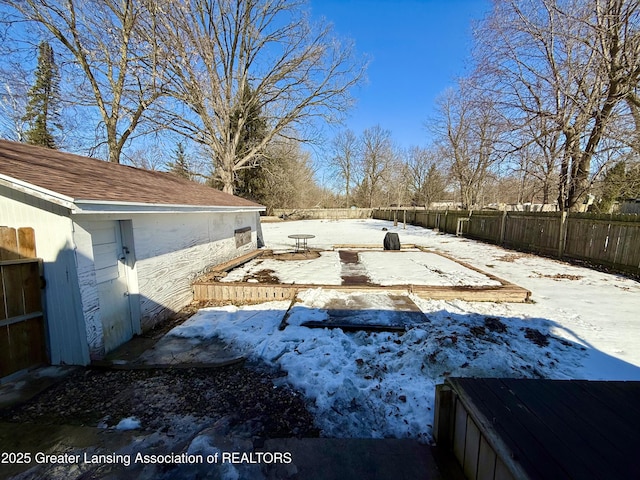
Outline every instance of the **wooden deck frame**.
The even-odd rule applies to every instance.
[[[637,478],[640,471],[637,460],[638,445],[637,434],[640,427],[640,412],[637,408],[637,399],[640,392],[640,382],[631,381],[560,380],[516,378],[449,378],[442,384],[436,386],[436,400],[433,432],[437,446],[453,453],[463,469],[466,478],[495,480],[565,478]]]
[[[423,299],[444,300],[453,300],[520,303],[529,301],[531,292],[525,289],[440,252],[435,252],[420,246],[408,245],[404,247],[439,255],[486,276],[492,280],[499,282],[499,286],[435,286],[413,285],[374,286],[368,285],[356,286],[305,284],[277,284],[236,282],[196,281],[192,284],[195,301],[201,302],[214,301],[224,302],[253,303],[293,299],[300,290],[320,288],[350,293],[396,292],[412,293]],[[255,251],[219,266],[213,267],[210,271],[224,271],[229,270],[260,256],[261,251]],[[372,245],[335,245],[334,249],[344,248],[355,249],[380,248]]]

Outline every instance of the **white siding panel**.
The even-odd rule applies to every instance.
[[[101,283],[118,278],[118,265],[116,260],[118,256],[115,242],[110,244],[94,245],[94,260],[97,283]]]
[[[256,248],[256,216],[254,212],[244,213],[165,214],[133,215],[137,277],[139,286],[142,326],[144,330],[152,327],[168,313],[179,310],[193,300],[191,282],[209,267],[232,259]],[[245,227],[252,227],[252,243],[236,248],[233,230]]]
[[[109,226],[105,227],[102,226],[98,228],[92,228],[91,232],[93,245],[99,245],[112,244],[116,242],[116,233],[113,226]]]
[[[90,358],[92,359],[101,359],[104,355],[103,329],[99,307],[99,300],[96,275],[94,265],[92,242],[91,234],[88,230],[88,225],[74,222],[74,239],[76,246],[76,254],[81,301],[83,314],[85,321],[85,332],[87,340]]]
[[[32,227],[35,231],[37,255],[44,260],[44,275],[46,283],[45,296],[50,354],[50,359],[53,364],[76,364],[83,365],[89,363],[89,353],[85,335],[76,269],[76,263],[71,220],[65,215],[69,212],[62,208],[39,199],[38,200],[0,185],[0,225],[16,228],[25,227]]]

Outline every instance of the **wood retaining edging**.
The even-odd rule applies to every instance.
[[[522,303],[529,301],[531,292],[521,287],[507,282],[499,286],[434,286],[412,285],[377,286],[352,286],[305,284],[250,284],[239,282],[193,282],[194,301],[200,302],[215,301],[229,301],[241,303],[258,303],[272,301],[290,300],[296,297],[298,291],[319,288],[349,293],[364,293],[395,292],[412,293],[423,299],[442,300],[453,300]]]
[[[393,292],[412,293],[423,299],[444,300],[454,300],[522,303],[530,300],[531,292],[521,287],[452,257],[448,255],[433,251],[421,246],[414,246],[422,252],[436,254],[455,262],[464,267],[477,272],[499,283],[499,286],[436,286],[414,285],[409,284],[388,286],[368,285],[332,285],[310,284],[280,284],[235,282],[197,281],[192,283],[195,302],[214,302],[259,303],[273,301],[293,300],[296,296],[298,291],[303,290],[320,288],[348,293],[364,293]],[[258,256],[254,254],[245,256],[245,262]],[[373,248],[368,245],[359,245],[358,248]],[[244,262],[228,261],[236,266]],[[215,267],[210,270],[221,270]]]

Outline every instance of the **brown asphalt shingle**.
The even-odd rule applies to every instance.
[[[89,158],[54,150],[4,140],[0,140],[0,174],[70,197],[75,200],[106,201],[175,205],[236,207],[260,207],[256,203],[220,191],[164,172],[151,171]]]

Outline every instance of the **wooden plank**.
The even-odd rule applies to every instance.
[[[25,313],[24,306],[21,265],[6,265],[1,268],[3,278],[5,295],[6,313],[7,318],[18,316]]]
[[[608,439],[608,443],[612,443],[614,448],[618,449],[624,454],[635,455],[634,450],[638,430],[638,417],[634,416],[627,417],[627,411],[615,395],[608,395],[596,394],[596,383],[575,381],[577,382],[559,382],[556,386],[559,395],[564,397],[571,406],[576,418],[584,418],[592,424],[594,431],[598,431],[601,437]]]
[[[464,459],[465,444],[466,438],[467,416],[468,415],[466,410],[462,403],[457,399],[456,401],[454,419],[453,442],[453,451],[460,464],[463,465]]]
[[[251,260],[258,257],[265,252],[261,250],[255,250],[248,253],[224,263],[214,266],[207,270],[212,273],[221,272],[225,272],[230,270],[250,261]]]
[[[9,339],[9,332],[7,326],[0,326],[0,378],[1,378],[10,374],[14,372],[11,369],[11,351]]]
[[[20,258],[18,251],[17,238],[16,231],[14,228],[6,227],[0,227],[0,260],[11,260]]]
[[[628,419],[631,415],[635,423],[640,415],[640,402],[637,401],[640,399],[640,382],[624,381],[608,381],[602,385],[605,385],[610,391],[610,395],[615,396],[619,401],[621,410],[619,410],[620,413],[624,412],[624,416]],[[586,388],[595,383],[592,382],[586,385]]]
[[[549,457],[547,449],[538,443],[534,435],[513,416],[512,412],[522,407],[509,400],[505,402],[502,394],[493,390],[504,388],[494,385],[489,386],[488,379],[469,379],[457,378],[454,388],[475,420],[483,433],[494,449],[515,477],[544,479],[549,478],[566,478],[566,473]]]
[[[40,311],[29,313],[28,314],[22,315],[15,317],[8,318],[0,321],[0,326],[7,326],[15,323],[24,322],[36,318],[41,317],[44,313]]]
[[[471,417],[472,416],[467,416],[466,436],[465,445],[465,449],[463,466],[463,470],[467,478],[476,479],[478,468],[478,460],[480,445],[480,432],[478,428]]]
[[[494,480],[496,467],[496,459],[497,457],[493,449],[485,439],[483,434],[480,439],[480,446],[478,456],[478,468],[476,478],[476,480]]]
[[[336,249],[359,250],[367,250],[378,249],[383,250],[383,244],[336,244],[332,246],[334,250]],[[414,244],[401,244],[401,250],[406,249],[415,249],[420,247]],[[386,251],[389,253],[393,253],[395,251]]]
[[[24,313],[27,314],[43,310],[42,309],[42,299],[40,275],[40,265],[37,263],[33,263],[29,264],[20,265],[21,272],[24,307]]]
[[[288,285],[282,284],[274,285],[224,282],[221,284],[197,282],[193,284],[194,299],[198,301],[217,300],[229,300],[245,298],[249,299],[264,298],[291,298],[291,290],[322,288],[349,293],[390,292],[411,292],[422,298],[446,300],[459,299],[469,301],[511,302],[525,302],[530,298],[531,292],[515,285],[506,285],[502,287],[466,287],[398,285],[394,286],[363,286],[292,284]],[[258,289],[263,293],[253,293]]]
[[[312,321],[308,321],[301,324],[301,326],[309,328],[323,328],[334,329],[338,328],[346,332],[362,331],[379,332],[406,333],[406,328],[403,326],[386,325],[366,324],[359,324],[335,322]]]
[[[37,258],[36,251],[35,232],[33,228],[27,227],[22,227],[17,230],[17,237],[18,249],[19,255],[23,258]]]
[[[486,383],[487,387],[497,394],[498,399],[510,409],[510,416],[514,423],[520,427],[522,440],[518,439],[528,450],[532,449],[531,444],[541,445],[546,454],[545,464],[538,464],[538,460],[535,461],[537,468],[543,470],[545,478],[560,478],[565,475],[576,478],[594,478],[594,471],[593,466],[589,466],[579,450],[566,442],[565,433],[552,430],[529,406],[526,399],[520,398],[511,387],[515,383],[508,379],[499,380],[495,379],[487,379]],[[553,385],[545,383],[539,383],[539,385]]]
[[[483,403],[495,403],[485,410],[494,417],[504,431],[501,437],[510,447],[522,449],[527,470],[537,471],[541,478],[631,478],[637,474],[637,436],[640,426],[621,409],[611,390],[607,395],[597,389],[610,390],[609,382],[559,381],[503,379],[483,379],[480,383],[462,379],[463,388],[473,393],[473,398],[482,398]],[[544,413],[557,408],[563,409],[562,415],[546,417]],[[622,455],[611,455],[616,448],[621,449]],[[560,424],[555,429],[550,427],[557,420]],[[544,402],[548,403],[546,411],[543,407]],[[528,393],[522,385],[530,387]],[[592,425],[580,427],[585,422]],[[574,435],[567,429],[574,429]]]
[[[496,459],[495,473],[494,476],[494,480],[514,480],[515,478],[514,476],[507,467],[505,463],[498,457]]]
[[[637,402],[637,397],[621,395],[607,382],[577,382],[579,383],[565,385],[565,387],[577,386],[580,390],[579,395],[583,395],[584,402],[598,408],[599,414],[598,418],[600,427],[611,441],[615,441],[615,447],[631,458],[639,453],[637,440],[640,429],[640,417],[633,414],[629,407],[630,401]]]
[[[25,321],[8,325],[11,354],[11,373],[41,364],[46,363],[44,345],[45,347],[43,318],[42,316]]]
[[[4,278],[3,269],[4,269],[3,265],[0,265],[0,321],[7,318],[7,308],[5,296]]]
[[[452,448],[453,436],[455,398],[453,391],[449,386],[444,384],[437,384],[436,389],[434,415],[433,435],[437,445],[446,449]]]
[[[40,261],[39,259],[35,258],[25,258],[23,259],[1,260],[0,262],[0,266],[11,265],[21,265],[35,263],[39,263]]]
[[[577,402],[582,400],[561,394],[558,388],[561,383],[519,379],[510,379],[505,381],[512,392],[524,403],[534,416],[540,419],[553,434],[561,438],[567,446],[567,457],[572,462],[578,462],[590,470],[595,477],[599,476],[606,478],[610,473],[619,478],[624,478],[616,473],[616,464],[625,460],[617,448],[611,448],[608,440],[600,434],[597,423],[592,421],[598,417],[584,418],[576,415]]]

